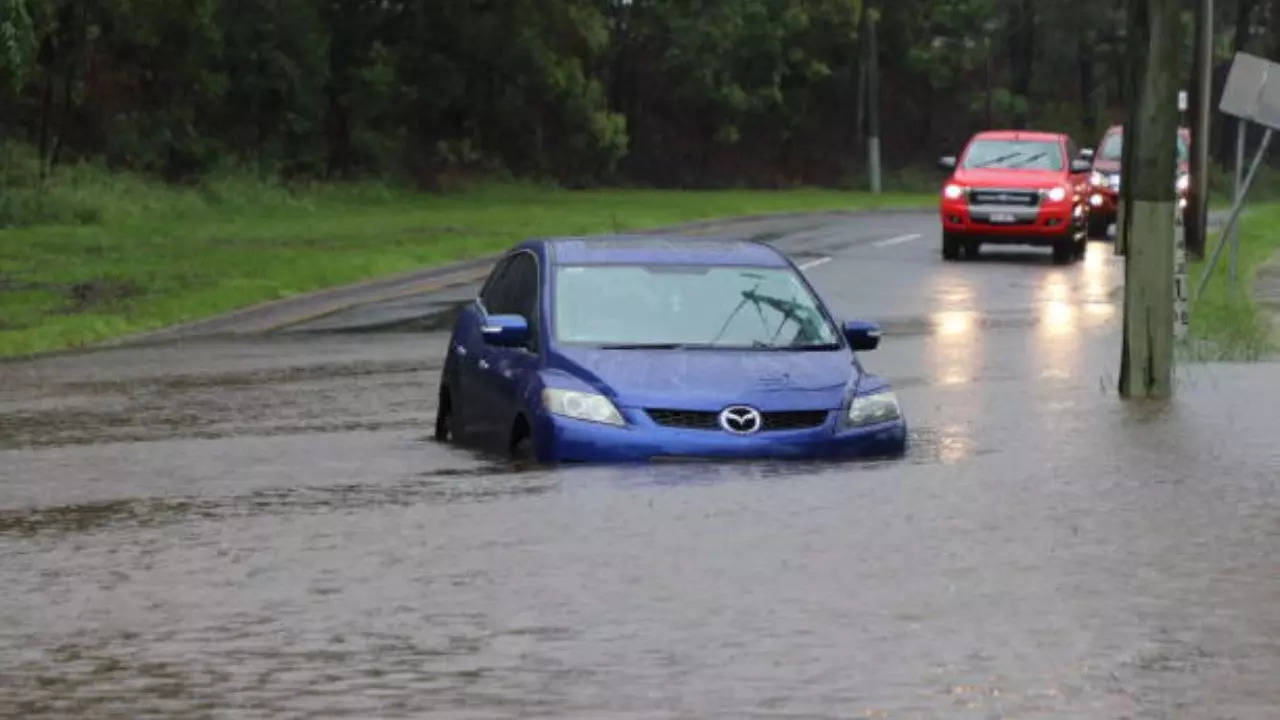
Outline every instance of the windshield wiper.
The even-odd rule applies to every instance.
[[[612,343],[610,344],[601,344],[598,348],[606,350],[627,350],[646,349],[664,350],[681,349],[689,346],[681,343]]]
[[[1000,163],[1006,162],[1023,154],[1022,151],[1015,151],[972,166],[978,168],[987,168]]]
[[[1039,159],[1045,156],[1047,153],[1043,152],[1039,152],[1029,156],[1025,158],[1020,162],[1013,167],[1024,167],[1031,162]]]
[[[752,346],[753,350],[776,351],[827,351],[839,349],[841,346],[837,343],[795,344],[788,345],[778,344],[771,344],[759,341],[755,341]]]

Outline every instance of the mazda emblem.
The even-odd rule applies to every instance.
[[[763,420],[761,413],[756,409],[745,406],[733,406],[723,410],[719,415],[719,424],[725,430],[734,434],[745,435],[757,432],[762,428]]]

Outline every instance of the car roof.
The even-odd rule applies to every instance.
[[[1055,141],[1063,138],[1063,134],[1042,131],[1022,130],[990,130],[977,133],[973,139],[1015,140],[1050,141]]]
[[[1104,136],[1123,132],[1124,128],[1123,124],[1111,125],[1105,132]],[[1190,128],[1183,126],[1179,126],[1179,133],[1185,137],[1190,137]]]
[[[550,263],[561,265],[606,264],[728,265],[787,268],[790,264],[776,249],[762,243],[733,238],[713,238],[666,235],[618,235],[609,236],[554,238],[535,241],[543,245]]]

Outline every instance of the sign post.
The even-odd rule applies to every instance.
[[[1189,323],[1189,316],[1188,307],[1190,292],[1188,281],[1188,260],[1187,255],[1185,225],[1179,212],[1175,218],[1174,249],[1174,337],[1179,340],[1185,339],[1188,333]]]
[[[1246,198],[1260,164],[1271,142],[1274,130],[1280,129],[1280,64],[1244,53],[1236,53],[1219,106],[1221,112],[1238,118],[1242,121],[1240,130],[1244,129],[1244,121],[1251,121],[1265,127],[1265,132],[1242,185],[1238,189],[1229,218],[1220,238],[1204,268],[1197,288],[1196,297],[1202,296],[1223,249],[1230,241],[1234,247],[1238,240],[1236,226]]]

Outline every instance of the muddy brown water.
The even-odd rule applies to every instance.
[[[1046,267],[1028,270],[991,264],[939,281],[924,314],[904,303],[883,349],[866,360],[896,383],[913,427],[909,456],[893,462],[669,464],[637,467],[528,468],[428,440],[444,337],[434,332],[282,337],[135,348],[0,365],[0,717],[545,718],[1276,718],[1280,713],[1280,422],[1280,369],[1273,365],[1187,365],[1180,369],[1178,398],[1170,404],[1122,404],[1113,397],[1118,322],[1105,282]],[[845,303],[848,267],[822,265],[834,304]],[[1001,292],[1045,293],[1024,311],[998,308]],[[964,287],[969,273],[1001,284]]]

